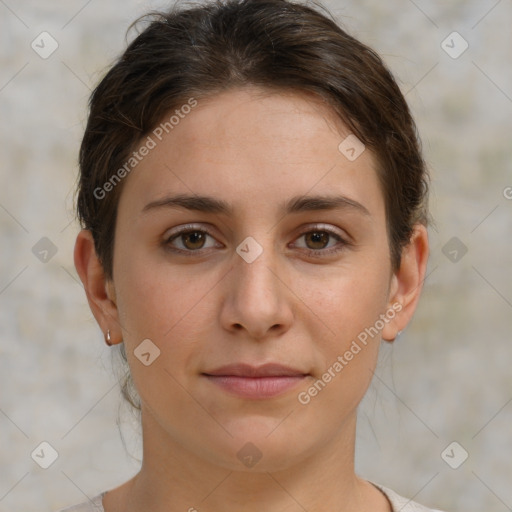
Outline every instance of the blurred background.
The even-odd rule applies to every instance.
[[[394,73],[415,115],[432,175],[431,211],[436,223],[430,228],[431,254],[425,288],[415,319],[393,345],[383,344],[379,366],[371,387],[361,407],[357,448],[357,470],[361,475],[427,505],[451,511],[512,511],[512,269],[512,4],[511,0],[391,1],[333,0],[324,3],[348,31],[378,51]],[[168,2],[125,0],[45,0],[0,0],[0,247],[0,511],[55,511],[121,484],[138,471],[141,448],[138,427],[123,404],[112,363],[117,353],[107,347],[88,307],[84,292],[74,269],[72,251],[78,228],[73,211],[78,149],[86,119],[86,104],[91,90],[125,46],[125,31],[134,19],[150,9],[163,8]]]

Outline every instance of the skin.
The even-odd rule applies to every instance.
[[[143,461],[140,472],[123,485],[108,492],[104,499],[105,512],[166,511],[277,511],[341,512],[358,510],[391,511],[390,503],[378,489],[354,474],[354,451],[357,408],[371,381],[381,339],[392,341],[408,323],[416,307],[425,274],[428,252],[427,229],[417,225],[397,272],[391,271],[384,202],[375,170],[376,160],[367,149],[352,163],[337,148],[349,133],[323,102],[312,95],[266,91],[252,87],[231,90],[202,101],[126,176],[118,208],[112,280],[106,279],[95,252],[90,232],[82,229],[75,244],[75,264],[86,291],[90,307],[103,332],[110,331],[114,343],[124,342],[132,375],[142,401]],[[300,369],[310,376],[281,396],[260,400],[243,399],[220,390],[200,373],[238,361],[256,365],[274,361]],[[298,402],[298,394],[311,387],[364,330],[398,302],[402,308],[306,406]],[[146,205],[176,193],[204,195],[225,201],[234,209],[231,214],[205,212],[162,206],[144,210]],[[283,213],[279,206],[293,197],[340,194],[364,206],[368,213],[353,207]],[[147,367],[133,355],[140,342],[148,338],[161,350],[160,356]],[[262,254],[249,264],[234,250],[249,235],[263,248]],[[263,457],[251,468],[244,466],[236,454],[248,441],[255,445]],[[169,242],[170,235],[190,222],[195,229],[210,229],[203,242],[181,236]],[[334,235],[318,239],[311,234],[333,230]],[[171,252],[172,247],[191,253],[189,257]],[[349,242],[343,246],[336,234]]]

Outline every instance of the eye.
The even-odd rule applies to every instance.
[[[183,227],[167,236],[163,243],[165,247],[174,252],[189,256],[191,256],[202,251],[216,247],[222,247],[208,231],[204,229],[189,225]],[[304,239],[304,244],[296,243],[293,245],[311,255],[320,257],[338,253],[350,244],[339,234],[330,229],[322,228],[316,228],[303,232],[296,240]],[[207,244],[208,239],[211,239],[210,245]]]
[[[314,229],[302,233],[297,240],[304,239],[305,244],[301,248],[300,244],[296,244],[295,246],[306,250],[309,254],[317,256],[322,256],[336,253],[344,249],[349,243],[337,233],[329,229]]]
[[[164,245],[177,252],[186,253],[197,252],[203,249],[208,249],[216,246],[216,244],[206,245],[206,242],[208,238],[214,239],[212,235],[206,230],[187,226],[175,232],[165,239]]]

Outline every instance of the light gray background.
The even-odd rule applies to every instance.
[[[504,196],[512,185],[512,4],[511,0],[429,1],[395,0],[386,2],[337,0],[327,4],[350,32],[380,52],[395,74],[415,114],[433,177],[431,208],[437,224],[431,231],[430,274],[414,321],[392,347],[384,345],[377,375],[362,406],[356,464],[361,474],[427,504],[451,511],[512,511],[512,404],[511,349],[512,277],[511,269],[512,201]],[[0,203],[1,254],[0,265],[0,511],[53,511],[120,484],[137,472],[138,462],[125,453],[116,424],[120,396],[111,363],[111,355],[88,309],[84,293],[73,266],[72,249],[78,227],[73,220],[73,192],[77,169],[77,152],[85,121],[87,96],[113,58],[125,47],[124,34],[130,22],[143,12],[166,3],[129,0],[45,0],[0,0],[0,110],[1,114]],[[48,441],[60,455],[54,464],[44,471],[29,456],[42,441]],[[44,30],[58,40],[59,48],[47,59],[40,58],[29,45]],[[470,46],[458,59],[451,58],[440,45],[452,31],[458,31]],[[455,440],[470,454],[458,469],[449,468],[440,455]],[[124,408],[122,429],[131,455],[140,456],[139,437]],[[42,237],[50,238],[58,252],[45,264],[31,250]],[[453,236],[468,248],[463,258],[453,263],[441,250]],[[455,449],[452,459],[460,457],[461,448]]]

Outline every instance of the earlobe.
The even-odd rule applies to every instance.
[[[91,231],[85,229],[80,231],[75,242],[74,255],[74,261],[77,272],[83,284],[91,311],[104,334],[108,332],[112,345],[123,338],[119,322],[117,306],[115,302],[115,290],[113,282],[106,278],[102,265],[96,253],[94,242]]]
[[[425,226],[421,224],[416,224],[414,228],[409,244],[403,248],[400,267],[392,277],[392,281],[390,287],[390,295],[389,308],[394,307],[397,303],[401,305],[400,309],[389,323],[384,328],[382,332],[382,339],[392,342],[396,338],[398,333],[404,329],[412,317],[417,305],[422,289],[425,277],[429,251],[427,230]]]

